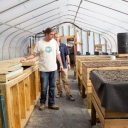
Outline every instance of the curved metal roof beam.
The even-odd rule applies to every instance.
[[[102,21],[106,23],[111,24],[111,25],[119,27],[126,30],[127,32],[128,30],[128,29],[126,29],[120,26],[113,24],[109,22],[107,22],[104,20],[99,19],[91,16],[80,13],[78,13],[85,16],[90,17],[97,20]],[[69,10],[68,11],[74,12],[76,11]],[[74,16],[73,14],[72,16]],[[78,16],[77,15],[77,17],[78,17]]]
[[[74,23],[77,16],[77,12],[78,13],[80,7],[83,0],[81,0],[79,5],[75,16],[74,21]]]
[[[4,41],[2,47],[2,58],[3,60],[3,55],[4,45],[7,43],[5,43],[8,38],[13,34],[19,31],[18,29],[17,31],[15,31],[7,36]],[[8,55],[9,53],[9,48],[8,50]],[[9,45],[10,45],[10,44],[9,43]]]
[[[93,26],[95,27],[103,30],[106,31],[106,29],[101,28],[91,24],[83,22],[82,21],[76,20],[77,21],[88,25]],[[107,31],[115,35],[116,37],[116,34],[110,31]]]
[[[29,43],[26,43],[23,49],[23,51],[25,51],[26,47],[30,46],[29,45]],[[25,54],[26,53],[24,53],[24,54]]]
[[[16,29],[20,30],[31,33],[32,34],[36,34],[32,32],[27,30],[16,27],[3,23],[1,23],[10,27],[6,29],[0,33],[0,35],[6,31],[12,28],[16,28]]]
[[[9,36],[10,36],[15,33],[22,30],[22,29],[21,30],[17,30],[8,35],[4,41],[3,45],[2,45],[2,48],[4,50],[3,48],[5,44],[5,42]],[[12,40],[17,36],[23,33],[28,32],[28,31],[24,31],[16,35]],[[3,53],[4,51],[2,51],[2,59],[3,59]],[[12,41],[9,44],[9,48]],[[1,34],[4,33],[5,31],[2,32]],[[7,29],[6,31],[12,28]],[[10,50],[7,51],[10,53]],[[9,54],[10,55],[10,54]],[[10,57],[10,56],[9,56]]]
[[[56,20],[56,19],[56,18],[49,21],[42,23],[43,25],[51,21]],[[34,27],[32,28],[35,28],[40,26],[42,25],[38,25]],[[59,17],[58,18],[64,17],[62,16],[66,16],[68,15],[64,15]],[[65,18],[67,19],[71,19],[72,18]],[[29,30],[33,29],[31,28],[29,29],[27,30]],[[105,30],[105,29],[100,28],[100,29]],[[109,31],[111,33],[115,35],[115,34]],[[96,26],[92,25],[95,27],[96,27]],[[83,21],[82,23],[84,23]],[[74,19],[72,19],[72,20],[73,20]],[[78,21],[78,20],[77,19],[77,21]],[[87,24],[87,23],[86,22],[86,24]],[[89,23],[89,25],[90,25],[90,24]],[[97,27],[97,28],[98,28],[99,27]]]
[[[115,39],[109,34],[106,34],[111,37],[115,43],[115,46],[117,46]],[[77,21],[81,23],[83,22],[79,21]],[[105,36],[106,35],[100,34],[101,35]],[[90,26],[92,27],[93,26],[89,25]],[[102,32],[101,30],[100,32]],[[88,24],[87,23],[87,25],[88,25]],[[97,28],[97,27],[96,26],[96,28]],[[95,28],[93,28],[93,29],[94,29]],[[98,31],[99,31],[99,30],[98,29]],[[117,49],[116,48],[116,50],[117,50]]]
[[[116,42],[113,37],[112,37],[115,43],[116,45]],[[35,27],[37,27],[41,26],[39,25],[37,26]],[[48,23],[46,22],[42,24]],[[55,18],[54,20],[56,20]],[[100,29],[102,29],[101,27]],[[73,19],[72,18],[72,20],[73,20]],[[52,19],[52,21],[53,21],[53,20]],[[96,26],[95,25],[95,27],[96,27]],[[37,34],[36,33],[36,35],[37,35]],[[109,34],[108,33],[108,35],[109,35]]]
[[[52,27],[52,28],[57,27],[63,24],[68,23],[72,24],[78,28],[82,30],[87,32],[88,30],[84,30],[85,28],[84,29],[75,24],[71,22],[64,22],[62,23],[61,23]],[[97,31],[102,32],[103,31],[100,31],[93,28],[93,30],[96,30],[96,31],[95,31],[90,30],[91,31],[95,33],[98,33],[100,36],[101,34],[104,39],[106,38],[109,42],[111,46],[112,49],[112,43],[109,39],[109,38],[104,35],[100,33],[96,32]],[[87,28],[92,29],[92,28],[87,27]],[[112,38],[109,34],[108,36],[110,36]],[[82,24],[81,26],[83,26]]]
[[[0,26],[4,24],[8,26],[11,27],[7,29],[0,33],[0,35],[4,32],[12,28],[14,28],[14,26],[13,26],[6,24],[8,22],[5,23],[0,23]],[[27,30],[16,27],[17,25],[22,23],[22,22],[17,24],[16,23],[15,28],[19,29],[20,30],[27,31]],[[41,14],[42,15],[54,10],[58,8],[56,8],[54,9],[49,11],[45,13]],[[39,16],[41,15],[39,15],[37,16],[32,18],[32,19],[35,18]],[[36,33],[32,33],[30,30],[30,33],[34,34]],[[29,12],[28,13],[33,12],[31,11]],[[30,19],[28,20],[27,21],[32,20]],[[58,1],[56,0],[53,2]],[[52,1],[50,4],[53,3]],[[7,21],[9,22],[11,21]],[[47,5],[48,5],[48,4],[47,3]],[[45,4],[45,6],[46,6],[46,5]],[[38,9],[39,9],[39,8],[38,7]],[[36,10],[37,10],[37,9],[36,8]],[[25,14],[24,13],[24,15],[25,15]],[[19,17],[18,16],[18,18],[19,18]],[[26,14],[27,14],[27,13],[26,13]],[[25,22],[26,22],[26,21],[25,21]]]
[[[57,1],[59,0],[53,0],[53,1],[46,4],[37,8],[30,11],[26,13],[12,19],[4,23],[7,23],[18,18],[30,13],[31,12],[32,12],[39,9],[40,8],[44,7]]]
[[[11,54],[10,48],[11,48],[12,41],[18,36],[21,34],[25,32],[18,33],[17,35],[15,35],[10,42],[9,44],[9,48],[8,51],[9,51],[9,56]],[[10,57],[10,56],[9,57]]]
[[[83,27],[89,28],[89,30],[100,35],[105,38],[110,42],[112,48],[112,43],[109,38],[102,34],[101,34],[103,32],[101,31],[93,28],[87,27],[89,26],[85,26]],[[100,33],[97,32],[97,31],[102,32]],[[110,36],[112,38],[109,34],[108,36]],[[80,25],[82,26],[84,25]],[[94,30],[96,31],[93,31]]]
[[[27,0],[25,1],[20,3],[9,8],[0,12],[0,14],[5,13],[3,12],[9,11],[9,10],[21,5],[31,0]]]
[[[87,23],[83,22],[76,20],[81,23],[86,24],[92,27],[102,29],[100,30],[105,30],[103,29],[98,27]],[[105,33],[108,35],[110,35],[111,39],[112,37],[116,45],[116,42],[114,38],[109,34]],[[116,34],[112,33],[113,34],[116,36]]]
[[[29,34],[25,36],[22,36],[17,42],[15,48],[16,50],[18,44],[20,43],[19,49],[22,49],[21,48],[22,44],[21,46],[22,42],[22,40],[26,40],[24,39],[29,38]],[[19,50],[19,54],[21,57],[21,51]],[[15,57],[16,57],[16,51],[15,49]]]
[[[20,48],[19,53],[20,51],[20,56],[22,56],[22,52],[21,49],[22,43],[29,37],[27,37],[21,42],[21,46],[18,48]]]
[[[56,25],[51,28],[57,27],[63,24],[68,23],[72,24],[78,28],[82,30],[87,32],[88,30],[83,30],[84,29],[73,23],[70,22],[63,22],[63,23]],[[93,32],[97,33],[96,31],[102,32],[102,31],[100,31],[93,28],[93,30],[96,30],[96,31],[93,31],[91,30]],[[98,33],[99,34],[105,37],[104,35],[101,34],[101,33]],[[106,37],[110,42],[111,43],[111,41],[109,40],[109,38]],[[112,37],[109,34],[108,36]],[[83,26],[83,25],[80,25]],[[84,27],[85,27],[85,26]],[[89,27],[88,27],[89,28]],[[90,30],[89,31],[90,31]]]
[[[41,20],[34,23],[27,26],[24,27],[26,28],[33,25],[45,20],[46,20],[55,16],[59,14],[59,13],[56,14],[51,16]],[[62,16],[61,15],[61,17],[62,17]]]
[[[113,10],[120,13],[127,15],[128,15],[128,13],[125,13],[120,11],[106,6],[99,4],[96,3],[88,0],[83,0],[86,2],[87,2],[100,6],[108,9]]]
[[[106,33],[109,32],[113,34],[114,34],[114,33],[108,30],[103,29],[106,31],[102,33]],[[78,17],[80,19],[85,20],[85,19]],[[124,30],[128,31],[127,29]],[[87,21],[87,20],[86,19],[86,21]],[[120,28],[121,28],[121,27],[120,26]],[[122,29],[123,29],[123,28],[122,27]],[[116,36],[116,33],[115,34]]]
[[[81,28],[77,25],[71,22],[64,22],[62,23],[61,23],[52,27],[52,28],[57,27],[63,24],[68,23],[72,24],[78,28],[84,31],[89,31],[87,30],[83,30],[83,28]],[[97,31],[101,32],[103,31],[100,31],[93,28],[93,30],[97,30],[96,31],[94,31],[90,30],[91,31],[99,34],[103,36],[101,37],[106,37],[109,42],[110,42],[110,43],[112,47],[112,44],[108,37],[107,37],[104,35],[100,33],[96,32]],[[110,36],[112,39],[111,35],[107,35]],[[82,24],[81,26],[83,26]],[[89,27],[88,26],[88,28],[89,28]]]
[[[46,12],[36,16],[24,21],[19,23],[14,26],[16,26],[20,24],[24,23],[28,21],[38,17],[48,13],[54,10],[59,9],[57,8],[59,7],[55,8]]]
[[[116,43],[115,39],[111,36],[113,39],[115,43],[116,45]],[[72,18],[65,18],[67,19],[71,19]],[[98,28],[103,30],[105,29],[100,28]],[[37,27],[41,26],[39,25],[37,26],[35,27]],[[99,27],[93,26],[96,28],[97,28]],[[42,24],[48,23],[46,22]],[[56,20],[55,18],[54,20]],[[79,22],[81,22],[80,20]],[[108,33],[107,35],[109,35]],[[73,20],[74,19],[72,19],[72,20]],[[53,21],[53,20],[52,19],[52,21]],[[49,21],[48,20],[48,22],[49,22]],[[83,22],[82,21],[82,23],[83,23]],[[85,24],[85,23],[84,22],[84,24]],[[87,24],[87,23],[86,22],[86,24]],[[89,23],[89,25],[90,25],[90,24]],[[113,33],[112,32],[112,34],[113,34]],[[36,33],[36,35],[37,35],[37,34]],[[114,35],[115,35],[115,34],[114,33]]]
[[[80,6],[81,9],[88,10],[88,11],[96,13],[107,17],[111,18],[115,20],[120,21],[124,23],[127,23],[128,25],[128,22],[126,22],[122,20],[117,19],[107,15],[103,15],[102,13],[99,13],[95,11],[92,11],[92,10],[81,7]],[[78,6],[70,4],[67,5],[69,6],[73,6],[78,7]]]
[[[19,38],[19,40],[16,42],[16,45],[15,45],[15,57],[17,57],[17,55],[18,53],[16,51],[17,48],[19,48],[19,55],[20,55],[20,47],[17,47],[17,45],[19,44],[20,40],[22,41],[23,38],[23,40],[26,38],[26,36],[24,37],[23,35],[21,38]],[[28,36],[27,37],[28,37]]]
[[[66,15],[60,16],[51,20],[48,21],[36,26],[29,29],[27,30],[30,30],[34,28],[38,27],[47,23],[51,21],[57,20],[57,18],[61,18],[62,17],[67,16],[67,13]]]

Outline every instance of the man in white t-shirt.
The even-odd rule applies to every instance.
[[[45,105],[47,93],[48,84],[49,86],[49,91],[48,104],[48,108],[51,109],[58,110],[59,108],[59,107],[55,105],[54,95],[55,95],[56,76],[56,72],[57,68],[56,57],[60,64],[60,70],[63,70],[63,66],[61,60],[59,49],[58,45],[55,39],[53,39],[54,33],[53,29],[52,28],[48,28],[44,31],[43,31],[45,35],[45,38],[37,42],[33,52],[34,53],[30,55],[25,58],[22,58],[21,61],[22,62],[27,60],[30,59],[34,58],[35,56],[39,56],[39,68],[40,74],[41,90],[41,94],[39,110],[43,110],[45,107]]]

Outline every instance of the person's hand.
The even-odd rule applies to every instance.
[[[20,60],[21,63],[27,61],[27,59],[25,57]]]
[[[60,65],[60,70],[58,71],[63,71],[63,67],[64,66]]]
[[[71,69],[70,64],[67,65],[68,70]]]

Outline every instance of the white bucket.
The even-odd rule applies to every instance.
[[[110,56],[111,61],[112,60],[116,60],[116,57],[114,56]]]

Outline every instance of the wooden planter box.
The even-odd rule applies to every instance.
[[[92,87],[92,105],[91,114],[92,124],[95,125],[96,123],[96,112],[98,116],[101,123],[102,123],[103,127],[104,128],[128,128],[128,113],[126,113],[115,111],[109,110],[105,108],[101,107],[101,102],[93,86]]]
[[[78,73],[82,75],[82,63],[90,61],[94,61],[95,62],[100,61],[104,61],[108,60],[109,62],[110,58],[102,57],[95,57],[93,58],[87,58],[79,59],[77,60],[78,68]]]
[[[128,54],[116,54],[114,55],[118,58],[128,58]]]
[[[91,61],[95,59],[101,59],[99,58],[103,59],[102,58],[110,59],[110,56],[101,56],[97,55],[96,57],[96,55],[94,56],[88,55],[90,56],[75,56],[75,65],[76,69],[75,67],[76,72],[75,70],[76,74],[76,79],[78,79],[78,60],[85,61],[86,60],[87,61]]]
[[[87,62],[84,62],[82,65],[82,82],[84,86],[86,91],[85,90],[87,97],[87,108],[90,109],[91,107],[91,103],[90,96],[92,92],[92,84],[90,78],[89,80],[90,75],[90,71],[94,70],[95,69],[110,70],[115,69],[113,70],[118,69],[128,69],[128,61],[122,60],[121,61],[119,60],[115,61],[117,60],[113,61],[109,60],[109,61],[101,61],[93,62],[95,61],[89,62],[91,61]],[[93,66],[88,65],[91,63],[91,64],[100,63],[98,64],[103,63],[105,64],[101,66],[96,65],[98,66],[92,65]],[[110,64],[114,62],[116,64],[111,66],[109,65],[105,65],[106,62],[108,62]],[[121,63],[117,65],[116,62],[119,63]],[[123,64],[126,62],[127,62],[127,64]]]
[[[78,88],[79,86],[80,93],[83,99],[84,98],[86,97],[85,94],[85,88],[82,83],[82,75],[78,74]]]
[[[5,117],[7,122],[7,128],[24,128],[24,127],[30,116],[34,108],[35,104],[35,103],[38,99],[40,94],[40,82],[39,78],[38,65],[27,68],[29,69],[24,70],[22,74],[19,76],[5,83],[0,83],[0,90],[2,90],[2,91],[4,102]],[[2,122],[1,124],[0,122],[0,128],[4,127],[3,126]],[[0,114],[0,119],[2,118]]]

